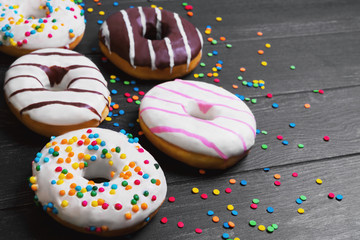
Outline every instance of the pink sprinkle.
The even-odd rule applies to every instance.
[[[332,199],[335,197],[335,194],[330,192],[328,195],[329,198]]]
[[[213,80],[215,83],[219,83],[221,81],[217,78],[216,78]]]
[[[139,91],[138,94],[142,96],[146,94],[142,91]]]
[[[45,23],[49,22],[45,19],[42,21]]]
[[[269,93],[265,96],[268,98],[272,98],[274,96],[270,93]]]
[[[26,33],[25,31],[25,36],[27,36],[27,37],[31,35],[31,33],[27,31]]]
[[[133,101],[133,99],[132,98],[128,98],[127,101],[128,103],[132,103]]]
[[[122,209],[122,205],[120,203],[116,203],[115,206],[116,211],[117,210],[121,210]]]
[[[138,175],[142,176],[144,174],[142,173],[144,172],[140,171],[139,170]]]
[[[149,160],[144,160],[145,165],[146,164],[149,164]]]
[[[208,195],[206,194],[201,194],[201,198],[203,199],[207,199],[208,197]]]
[[[92,133],[92,131],[93,130],[89,129],[88,128],[87,133]]]
[[[185,8],[185,10],[193,10],[193,6],[189,5],[186,5]]]
[[[83,207],[86,207],[88,203],[86,202],[88,201],[83,201],[82,204]]]
[[[129,93],[125,93],[124,96],[126,97],[130,97],[132,95]]]
[[[93,146],[97,145],[97,141],[92,141],[94,142],[91,142],[92,147]]]
[[[20,41],[18,41],[17,44],[20,48],[22,46],[22,42]]]
[[[80,146],[84,143],[82,140],[80,140],[76,143]]]
[[[96,230],[95,231],[99,233],[100,232],[102,231],[100,227],[96,227]]]
[[[110,106],[109,109],[111,111],[114,109]]]
[[[24,23],[25,24],[29,23],[29,21],[27,20],[25,20]]]
[[[74,8],[70,8],[70,11],[74,11]]]
[[[134,181],[135,186],[136,185],[140,185],[140,179],[139,181],[138,179]]]
[[[280,186],[281,184],[281,182],[280,181],[276,181],[273,183],[277,186]]]
[[[283,136],[279,135],[277,137],[278,140],[282,140],[283,138]]]
[[[104,192],[105,189],[102,187],[100,187],[99,190],[99,192]]]
[[[253,209],[257,209],[258,205],[257,207],[257,204],[254,204],[254,203],[249,206]]]
[[[178,222],[177,225],[179,228],[183,228],[184,227],[184,223],[182,222]]]
[[[48,34],[48,37],[51,38],[52,38],[52,34]]]
[[[60,167],[56,167],[55,171],[57,172],[61,172],[62,171],[62,167],[58,166]]]
[[[226,188],[225,191],[227,193],[231,193],[232,192],[231,188]]]
[[[143,153],[144,151],[144,149],[143,148],[139,148],[138,151],[139,153]]]
[[[294,172],[292,174],[293,177],[297,177],[298,175],[298,173]]]
[[[109,204],[105,203],[104,204],[103,202],[102,207],[104,210],[108,208]]]
[[[27,44],[27,39],[25,39],[21,42],[23,42],[23,44]]]
[[[159,221],[163,224],[166,224],[168,221],[169,220],[165,217],[164,217]]]
[[[50,18],[52,16],[49,14],[45,16],[47,17],[45,18]]]
[[[324,141],[329,141],[330,139],[330,137],[329,136],[325,136],[323,137]]]
[[[169,197],[168,200],[170,202],[175,202],[175,197]]]
[[[153,195],[151,200],[154,201],[156,201],[157,197],[154,195]]]
[[[196,228],[195,231],[196,233],[201,234],[202,233],[202,229],[198,228]]]
[[[321,90],[320,88],[319,92],[320,94],[324,94],[324,90]]]

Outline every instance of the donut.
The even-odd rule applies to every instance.
[[[56,136],[72,130],[89,127],[95,127],[99,125],[107,115],[109,111],[109,104],[111,100],[107,87],[107,83],[100,71],[93,62],[84,56],[76,52],[69,50],[57,48],[48,48],[35,51],[19,58],[11,65],[6,73],[4,83],[4,90],[6,101],[10,109],[20,121],[24,123],[30,129],[44,136]]]
[[[99,41],[100,49],[109,60],[124,72],[132,76],[140,79],[163,80],[167,80],[186,75],[196,67],[201,59],[203,42],[201,34],[198,29],[189,22],[175,13],[157,8],[140,7],[119,11],[109,16],[102,25],[99,31]]]
[[[216,169],[224,169],[233,165],[248,154],[255,141],[256,131],[256,122],[253,114],[246,104],[236,96],[224,89],[211,84],[194,81],[187,81],[178,79],[157,85],[147,92],[141,102],[139,113],[140,125],[146,137],[158,148],[173,158],[183,162],[191,166],[199,168]]]
[[[104,236],[111,236],[128,234],[139,229],[147,224],[151,218],[155,215],[165,199],[167,188],[166,180],[162,169],[153,157],[137,142],[138,138],[133,138],[129,135],[99,128],[89,128],[70,132],[52,139],[41,151],[37,153],[32,164],[33,175],[29,179],[31,189],[35,192],[35,200],[40,203],[45,211],[56,220],[64,225],[80,232],[91,233]]]
[[[62,48],[73,49],[82,39],[85,29],[84,11],[81,6],[74,3],[74,0],[10,0],[0,0],[0,6],[2,11],[0,15],[0,51],[13,56],[21,56],[38,49],[47,48]]]

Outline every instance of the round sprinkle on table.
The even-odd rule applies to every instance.
[[[271,226],[268,226],[267,228],[267,232],[272,233],[274,230],[275,229]]]
[[[276,181],[275,180],[274,185],[279,186],[281,185],[281,182],[280,181]]]
[[[330,137],[328,136],[324,136],[323,139],[325,141],[329,141],[330,139]]]
[[[213,222],[216,223],[220,221],[218,220],[220,220],[218,216],[214,216],[212,219]]]
[[[343,198],[344,197],[340,194],[339,194],[337,195],[336,196],[336,200],[341,201]]]
[[[265,150],[269,148],[268,147],[266,144],[262,144],[261,147],[261,148]]]
[[[288,125],[292,128],[293,128],[297,125],[295,123],[291,123]]]
[[[235,210],[231,211],[231,213],[233,216],[237,216],[238,214],[239,213]]]
[[[283,140],[282,143],[284,145],[288,145],[290,143],[286,140]]]
[[[263,36],[263,33],[259,31],[260,32],[257,32],[258,37],[259,36]]]
[[[265,210],[269,213],[273,213],[274,211],[275,210],[271,207],[269,207]]]
[[[278,140],[282,140],[283,138],[283,136],[279,135],[277,137]]]
[[[257,204],[254,204],[254,203],[249,206],[253,209],[257,209],[258,205],[257,207]]]
[[[271,44],[270,43],[266,43],[265,46],[267,48],[271,48]]]
[[[280,106],[276,103],[274,103],[273,102],[272,107],[276,109],[277,108]]]
[[[230,227],[228,223],[226,221],[224,224],[223,222],[223,227],[227,229],[231,228]]]
[[[316,178],[316,183],[320,185],[324,182],[322,180],[318,178],[317,180]]]
[[[235,223],[231,221],[229,221],[228,224],[230,228],[234,228],[235,227]]]
[[[275,224],[270,225],[276,230],[278,229],[278,225],[274,223]]]
[[[206,199],[208,198],[208,195],[206,194],[201,194],[201,198],[205,200]]]
[[[265,168],[263,169],[265,172],[269,172],[270,170],[270,168]]]
[[[292,174],[293,177],[298,177],[298,173],[294,172]]]
[[[164,217],[159,221],[163,224],[166,224],[168,220],[166,217]]]
[[[310,109],[311,105],[307,103],[303,105],[305,106],[304,107],[308,109],[309,107]]]
[[[258,228],[258,230],[263,231],[267,230],[265,229],[267,228],[263,225],[259,225]]]
[[[303,201],[306,201],[307,199],[307,197],[303,195],[302,194],[299,198]]]
[[[246,68],[242,67],[240,69],[241,72],[245,72],[246,70]]]
[[[281,177],[281,175],[279,174],[274,174],[274,178],[276,179],[280,179]]]
[[[225,191],[225,193],[231,193],[232,191],[232,189],[230,188],[226,188]]]
[[[227,49],[228,48],[232,48],[232,45],[230,44],[226,44]]]
[[[303,208],[300,208],[296,211],[300,214],[303,214],[305,212]]]
[[[207,213],[208,216],[213,216],[214,214],[215,213],[211,210],[210,209]]]
[[[202,233],[202,229],[198,228],[196,228],[195,231],[196,233],[201,234]]]
[[[247,181],[245,180],[241,180],[240,185],[245,186],[247,185]]]
[[[199,173],[203,175],[204,174],[207,172],[203,169],[199,169]]]
[[[255,227],[257,223],[255,222],[257,221],[251,220],[250,219],[249,224],[250,226]]]
[[[251,201],[255,204],[257,204],[261,201],[260,200],[255,198],[256,199],[254,199]]]
[[[214,195],[219,195],[220,193],[221,192],[217,189],[214,189],[213,192]]]
[[[177,225],[179,228],[183,228],[184,227],[184,223],[182,222],[178,222]]]
[[[231,236],[227,233],[223,233],[222,236],[223,239],[227,239]]]
[[[328,195],[329,198],[332,199],[335,197],[335,194],[330,192]]]
[[[220,22],[221,20],[222,22],[222,17],[216,17],[216,21]]]
[[[234,210],[234,206],[232,205],[227,205],[227,210],[231,211]]]
[[[274,96],[270,93],[269,93],[265,96],[268,98],[272,98]]]
[[[199,189],[195,187],[193,188],[192,189],[192,193],[196,194],[199,193]]]
[[[173,197],[169,197],[168,200],[170,202],[175,202],[175,197],[171,196]]]
[[[296,198],[296,203],[299,204],[301,204],[303,202],[299,197],[297,200]]]
[[[298,148],[304,148],[304,145],[302,144],[298,144]]]
[[[256,52],[260,55],[264,54],[264,51],[263,50],[259,50]]]
[[[291,70],[295,70],[297,68],[293,65],[291,65],[290,68]]]
[[[231,184],[235,184],[236,182],[236,180],[234,179],[230,179],[229,182]]]
[[[261,64],[263,66],[267,66],[269,64],[265,61],[262,61]]]

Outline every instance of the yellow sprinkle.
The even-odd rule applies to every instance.
[[[98,202],[96,201],[92,201],[91,204],[93,207],[97,207],[98,206]]]
[[[43,32],[43,29],[42,28],[38,28],[37,31],[38,32]]]
[[[106,153],[105,156],[108,160],[109,159],[113,156],[109,153]]]
[[[112,195],[114,195],[116,193],[115,189],[111,189],[109,193]]]
[[[96,139],[97,144],[100,144],[102,140],[100,139]]]
[[[265,84],[265,81],[263,80],[259,80],[259,83]]]
[[[44,29],[45,27],[45,25],[46,24],[42,23],[39,25],[41,26],[39,27]]]
[[[163,10],[163,7],[157,7],[161,10]]]
[[[239,240],[241,239],[237,237],[232,240]]]
[[[199,193],[199,189],[195,187],[193,188],[192,189],[192,193],[196,194]]]
[[[37,25],[36,24],[32,24],[31,27],[35,29]]]
[[[107,117],[106,116],[105,121],[111,121],[113,119],[111,117]]]
[[[64,208],[68,206],[69,202],[67,200],[63,200],[61,203],[61,206]]]
[[[83,188],[79,191],[82,193],[86,193],[87,191],[87,189],[85,188]]]
[[[205,29],[205,34],[209,35],[210,33],[211,35],[211,30],[207,29],[206,31]]]
[[[214,73],[213,74],[214,77],[218,77],[220,75],[216,72]]]
[[[230,211],[234,210],[234,206],[233,205],[229,205],[228,204],[227,209]]]
[[[72,164],[72,167],[75,169],[77,169],[79,166],[80,165],[76,162]]]
[[[266,66],[269,64],[265,61],[263,61],[262,60],[261,65]]]
[[[125,171],[129,170],[129,166],[127,165],[125,165],[123,169],[123,171]]]
[[[71,152],[72,151],[72,147],[70,146],[69,146],[64,150],[67,152]]]
[[[264,230],[266,229],[264,225],[259,225],[258,228],[258,230],[262,231],[266,231]]]
[[[220,22],[221,20],[222,22],[222,17],[216,17],[216,21]]]
[[[261,86],[261,89],[265,89],[265,86]]]
[[[126,157],[126,153],[125,155],[124,153],[120,155],[121,160],[122,159],[125,159]]]
[[[0,18],[0,21],[3,21],[4,19],[5,18]]]
[[[55,8],[56,13],[59,9],[60,8]]]
[[[321,185],[323,181],[322,180],[318,178],[317,180],[316,178],[316,183],[320,185],[320,183]]]
[[[112,166],[113,165],[113,161],[109,161],[109,165]]]
[[[300,208],[297,210],[299,214],[303,214],[304,213],[304,209],[302,208]]]
[[[151,5],[151,8],[156,8],[158,6],[154,5]]]
[[[46,144],[46,148],[48,148],[52,146],[52,144],[50,142]]]
[[[59,28],[55,25],[51,27],[55,30],[56,30]]]
[[[74,136],[71,138],[75,141],[79,140],[78,139],[76,136]]]
[[[69,139],[68,143],[71,145],[72,144],[75,142],[73,139]]]
[[[57,181],[56,184],[59,185],[63,184],[64,182],[65,181],[61,179]]]
[[[214,189],[213,192],[214,195],[219,195],[220,193],[221,192],[217,189]]]
[[[267,43],[265,45],[266,48],[271,48],[271,44]]]
[[[197,78],[199,77],[199,74],[194,74],[194,77]]]
[[[91,13],[92,11],[93,13],[93,8],[88,8],[87,11]]]
[[[30,183],[34,184],[38,181],[37,180],[35,176],[31,176],[33,177],[30,177],[29,182],[30,180]]]
[[[60,173],[58,178],[60,179],[64,179],[65,178],[65,174],[61,173]]]
[[[213,67],[212,70],[213,72],[217,72],[218,71],[216,67]]]
[[[105,12],[103,11],[99,11],[99,15],[103,16],[104,14],[105,16]]]
[[[110,75],[110,79],[116,79],[116,76],[114,75]]]
[[[259,80],[254,80],[251,82],[255,83],[259,83]]]

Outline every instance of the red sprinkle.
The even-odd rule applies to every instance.
[[[135,186],[136,185],[140,185],[140,179],[139,181],[138,179],[134,181]]]
[[[100,187],[99,190],[99,192],[104,192],[105,189],[102,187]]]
[[[145,95],[145,92],[141,91],[139,91],[138,94],[142,96]]]
[[[154,194],[151,199],[152,201],[156,201],[157,198]]]
[[[183,228],[184,227],[184,223],[182,222],[178,222],[177,225],[179,228]]]
[[[324,141],[329,141],[330,139],[330,137],[329,136],[325,136],[323,137]]]
[[[166,224],[168,221],[169,220],[165,217],[163,217],[160,221],[161,223]]]
[[[280,181],[276,181],[273,183],[277,186],[280,186],[281,184],[281,182]]]
[[[186,5],[185,8],[185,10],[193,10],[193,6],[191,5]]]
[[[88,128],[87,133],[92,133],[92,131],[93,130],[89,129]]]
[[[298,173],[294,172],[292,174],[293,177],[297,177],[298,175]]]
[[[219,83],[221,81],[217,78],[216,78],[213,80],[215,83]]]
[[[320,95],[321,94],[324,94],[324,90],[319,90]]]
[[[265,96],[268,98],[272,98],[274,96],[270,93],[269,93]]]
[[[232,189],[231,191],[231,188],[226,188],[225,191],[227,193],[231,193]]]
[[[254,203],[249,206],[253,209],[257,209],[258,205],[257,207],[257,204],[254,204]]]
[[[170,202],[175,202],[175,197],[169,197],[168,200]]]
[[[86,202],[88,201],[83,201],[82,204],[83,207],[86,207],[88,203]]]
[[[58,167],[54,170],[57,172],[61,172],[62,171],[62,167],[58,166],[60,167]]]
[[[122,205],[120,203],[116,203],[115,206],[116,211],[117,210],[121,210],[122,209]]]
[[[329,198],[332,199],[335,197],[335,194],[330,192],[328,195]]]
[[[104,210],[108,208],[109,204],[108,203],[104,203],[103,202],[102,207]]]
[[[277,137],[278,140],[282,140],[283,138],[283,136],[279,135]]]
[[[145,165],[146,164],[149,164],[149,160],[144,160]]]
[[[202,229],[198,228],[196,228],[195,231],[196,233],[201,234],[202,233]]]
[[[124,96],[126,97],[130,97],[132,95],[129,93],[125,93]]]
[[[84,143],[82,140],[80,140],[76,143],[80,146]]]
[[[206,194],[201,194],[201,198],[203,199],[207,199],[208,197],[208,195]]]
[[[128,103],[132,103],[133,101],[133,99],[132,98],[128,98],[127,101]]]

